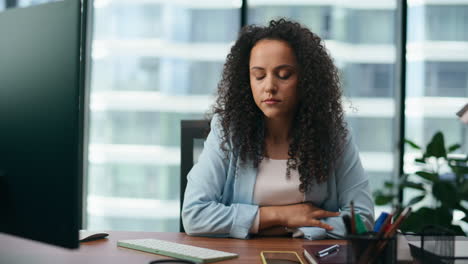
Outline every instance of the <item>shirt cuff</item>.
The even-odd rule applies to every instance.
[[[304,234],[301,229],[297,228],[297,230],[296,228],[292,234],[292,238],[293,237],[295,238],[304,237]]]
[[[304,238],[311,240],[318,240],[326,238],[327,234],[325,229],[317,227],[300,227],[302,228],[297,228],[304,234]]]
[[[293,238],[297,238],[305,236],[304,235],[304,233],[298,228],[291,228],[285,227],[285,230],[292,235]]]
[[[229,236],[234,238],[247,239],[249,235],[249,231],[252,224],[258,211],[258,205],[239,204],[235,204],[237,213],[236,214],[230,231]]]
[[[260,217],[260,211],[259,209],[256,215],[255,219],[249,231],[249,233],[254,234],[258,234],[259,225]]]

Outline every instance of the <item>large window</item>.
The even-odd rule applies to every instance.
[[[423,4],[424,2],[411,0],[413,1],[408,1],[409,8],[408,23],[408,38],[410,42],[430,41],[460,41],[464,42],[468,41],[468,33],[466,30],[466,26],[468,23],[468,7],[465,1],[442,1],[444,0],[431,1],[427,4]]]
[[[421,145],[425,145],[437,131],[442,131],[447,145],[451,145],[459,142],[463,147],[457,153],[468,153],[468,128],[458,120],[456,114],[468,101],[468,39],[468,0],[450,1],[438,1],[408,1],[408,27],[406,95],[406,137]],[[413,149],[405,148],[405,167],[407,173],[415,170],[414,158],[416,153]],[[454,211],[454,219],[459,221],[463,216],[463,212]],[[405,200],[409,200],[415,196],[409,191],[403,195]],[[457,222],[466,230],[468,230],[468,224],[461,222]]]
[[[169,231],[179,231],[180,131],[180,119],[201,119],[212,103],[226,55],[240,27],[240,4],[230,0],[220,1],[100,1],[96,0],[94,6],[94,29],[92,63],[90,119],[87,229],[111,229]]]

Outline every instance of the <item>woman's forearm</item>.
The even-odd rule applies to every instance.
[[[284,222],[282,216],[280,212],[280,207],[278,206],[266,206],[264,207],[260,207],[259,210],[260,217],[259,220],[259,227],[258,229],[259,231],[267,229],[272,227],[279,226],[283,226]]]
[[[321,221],[322,219],[330,217],[335,217],[340,215],[340,213],[327,211],[313,205],[313,204],[305,202],[306,203],[302,203],[289,205],[260,207],[259,212],[259,231],[277,226],[282,226],[292,228],[307,226],[314,226],[323,228],[329,230],[333,230],[334,227]]]

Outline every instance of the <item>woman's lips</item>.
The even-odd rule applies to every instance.
[[[264,100],[263,102],[269,105],[277,104],[277,103],[281,102],[280,100],[272,99],[266,99],[268,100]]]

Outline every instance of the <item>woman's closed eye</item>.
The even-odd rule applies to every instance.
[[[289,78],[293,75],[294,71],[293,71],[287,67],[282,67],[276,72],[276,76],[281,79],[284,80],[288,79]]]
[[[287,71],[283,71],[273,74],[278,78],[284,80],[285,80],[289,79],[292,75],[294,73]],[[253,76],[256,80],[261,80],[265,78],[266,76],[266,74],[262,73],[257,73],[259,74],[254,73]]]
[[[257,80],[263,80],[261,79],[265,78],[266,75],[264,74],[254,74],[254,78]]]
[[[278,74],[278,77],[283,80],[285,80],[289,78],[292,74],[291,73],[288,73],[284,74]]]

